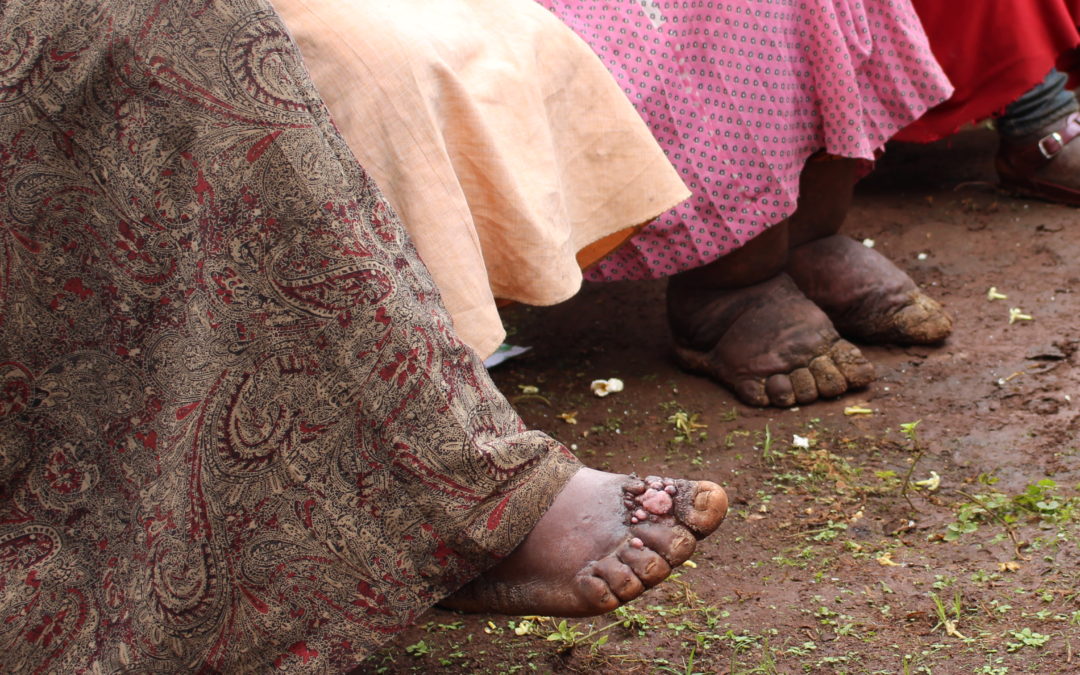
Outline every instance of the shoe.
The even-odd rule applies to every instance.
[[[996,164],[1001,185],[1007,189],[1029,196],[1053,202],[1080,207],[1080,142],[1073,142],[1080,134],[1080,112],[1073,112],[1064,118],[1030,135],[1014,139],[1001,139]]]

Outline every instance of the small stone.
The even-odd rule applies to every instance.
[[[648,514],[644,509],[639,509],[634,512],[634,517],[638,520],[644,520],[648,518]]]
[[[677,488],[673,485],[669,485],[665,486],[664,491],[671,495],[673,495],[677,494]]]
[[[630,541],[630,545],[634,548],[639,549],[643,549],[644,545],[643,541],[639,538],[634,537]]]

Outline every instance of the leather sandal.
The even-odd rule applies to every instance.
[[[1017,193],[1053,202],[1080,207],[1080,142],[1072,143],[1080,134],[1080,112],[1074,112],[1033,134],[1016,139],[1002,138],[996,160],[996,167],[1002,186]]]

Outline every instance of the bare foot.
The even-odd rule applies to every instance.
[[[556,616],[590,616],[610,611],[665,579],[674,567],[686,561],[695,550],[697,541],[717,528],[727,512],[727,497],[716,483],[650,477],[643,480],[630,476],[602,472],[583,467],[573,476],[529,535],[506,559],[440,603],[452,609],[513,614],[536,614]]]
[[[855,346],[842,339],[824,313],[804,296],[786,274],[780,274],[770,280],[740,289],[726,290],[693,288],[671,284],[668,289],[668,315],[675,341],[675,355],[686,369],[707,374],[730,388],[745,402],[752,405],[791,406],[840,395],[849,389],[865,386],[874,379],[873,367]]]
[[[942,341],[952,332],[952,319],[937,302],[922,293],[908,275],[879,253],[845,236],[835,235],[804,244],[791,250],[786,271],[806,296],[827,314],[839,332],[846,337],[870,343],[930,344]]]

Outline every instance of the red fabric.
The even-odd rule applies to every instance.
[[[978,121],[994,115],[1044,78],[1055,64],[1074,78],[1080,74],[1080,31],[1080,0],[981,0],[977,2],[957,2],[953,0],[911,0],[929,37],[933,52],[955,87],[955,92],[951,98],[896,135],[897,140],[929,142],[951,134],[966,123]]]

